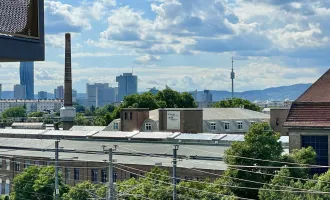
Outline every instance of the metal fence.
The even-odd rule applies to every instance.
[[[12,35],[15,36],[31,38],[39,38],[39,19],[38,0],[0,0],[0,34]]]

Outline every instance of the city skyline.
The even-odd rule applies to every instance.
[[[304,1],[300,3],[289,1],[261,1],[257,0],[245,1],[240,0],[228,1],[207,1],[197,0],[193,5],[187,1],[159,1],[154,0],[137,3],[131,0],[54,1],[50,0],[45,2],[46,25],[46,62],[35,62],[35,91],[50,91],[57,85],[61,85],[63,78],[62,68],[64,64],[64,41],[63,36],[65,32],[72,32],[72,55],[73,85],[79,92],[84,91],[86,83],[111,83],[111,87],[115,86],[115,77],[120,74],[130,72],[134,66],[134,74],[139,75],[139,91],[144,91],[148,88],[155,87],[161,89],[166,85],[178,91],[199,89],[222,90],[230,90],[231,85],[229,75],[231,68],[231,56],[235,61],[235,91],[242,91],[267,88],[272,86],[291,85],[297,83],[313,83],[329,66],[329,59],[326,54],[329,50],[329,41],[330,33],[327,27],[327,20],[330,16],[329,5],[322,1]],[[3,90],[8,90],[18,83],[17,63],[1,63],[1,73],[0,78],[3,82]]]

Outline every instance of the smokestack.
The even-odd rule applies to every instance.
[[[71,37],[70,33],[66,33],[65,36],[65,63],[64,84],[64,105],[65,106],[60,109],[60,114],[61,120],[63,123],[63,130],[69,130],[73,125],[74,118],[76,117],[76,111],[72,103],[72,81],[71,60]]]
[[[64,106],[72,106],[72,80],[71,61],[71,37],[70,33],[66,33],[65,36],[65,62],[64,87],[65,91],[64,96]]]

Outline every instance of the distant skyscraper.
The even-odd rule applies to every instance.
[[[154,87],[152,88],[150,88],[149,92],[150,92],[155,95],[160,91]]]
[[[26,99],[34,99],[34,63],[32,62],[21,62],[20,65],[20,85],[25,85],[26,87]]]
[[[41,100],[46,100],[47,98],[47,92],[43,91],[39,91],[38,94],[38,99]]]
[[[204,90],[204,93],[202,95],[202,102],[212,102],[213,100],[213,99],[212,95],[209,90]]]
[[[2,84],[0,84],[0,99],[2,99]]]
[[[17,99],[26,99],[26,87],[27,86],[18,84],[14,86],[14,98]]]
[[[55,99],[64,99],[64,87],[63,86],[59,86],[55,89],[54,90],[54,95]]]
[[[115,88],[109,87],[109,84],[107,83],[96,83],[94,84],[87,84],[86,86],[87,102],[88,106],[102,107],[102,106],[113,103],[116,101]]]
[[[125,74],[116,77],[116,82],[118,82],[118,101],[123,101],[124,97],[128,95],[135,94],[138,92],[138,81],[137,76],[135,76],[131,73],[123,73]]]

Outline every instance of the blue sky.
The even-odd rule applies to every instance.
[[[199,89],[230,90],[230,80],[231,56],[235,59],[236,83],[236,91],[241,91],[301,83],[312,83],[329,68],[330,62],[330,31],[328,19],[330,18],[330,0],[162,0],[45,0],[46,34],[46,61],[35,63],[35,91],[45,90],[52,93],[55,86],[63,84],[64,64],[64,32],[72,32],[72,53],[74,88],[81,92],[85,92],[87,82],[91,83],[104,82],[116,87],[115,76],[125,72],[131,72],[134,66],[134,73],[139,76],[139,91],[144,91],[148,88],[154,87],[162,89],[167,85],[179,91]],[[3,90],[12,90],[14,84],[19,82],[18,63],[1,63],[1,73],[0,78],[3,84]]]

